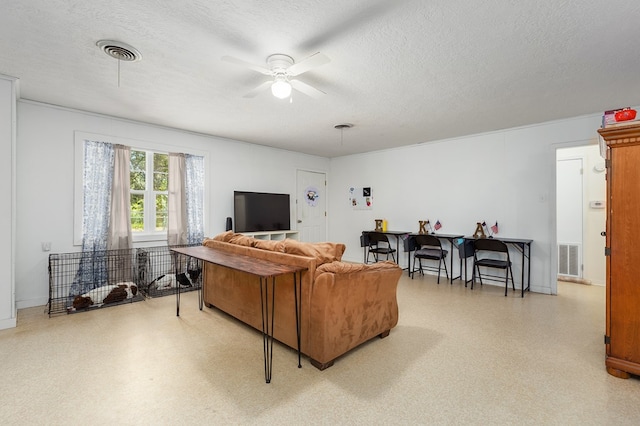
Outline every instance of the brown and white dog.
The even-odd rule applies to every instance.
[[[74,297],[73,306],[76,309],[84,309],[92,306],[99,307],[105,304],[114,303],[135,297],[138,291],[138,287],[132,282],[120,282],[119,284],[107,285],[96,288],[84,294]]]

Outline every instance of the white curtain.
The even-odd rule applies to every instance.
[[[185,244],[200,244],[204,238],[204,157],[189,154],[169,153],[169,184],[168,207],[168,245]]]
[[[169,153],[169,171],[168,194],[168,234],[167,236],[169,245],[178,245],[187,244],[187,220],[185,190],[186,186],[185,177],[185,155],[178,153]]]
[[[83,176],[83,231],[82,256],[76,276],[70,290],[69,296],[83,294],[95,288],[103,286],[110,282],[132,280],[132,265],[131,252],[127,250],[118,255],[118,268],[109,268],[107,264],[107,250],[120,249],[130,249],[132,245],[132,236],[130,220],[130,148],[125,146],[86,140],[84,147]]]
[[[200,244],[204,239],[204,182],[205,178],[204,161],[204,157],[195,155],[185,154],[185,174],[186,190],[185,197],[187,220],[187,244]]]
[[[70,296],[82,294],[107,283],[107,269],[105,252],[107,245],[111,191],[113,179],[114,151],[113,145],[108,143],[86,140],[84,145],[83,174],[83,227],[82,256],[79,267],[69,293]]]
[[[110,218],[107,249],[123,249],[132,248],[132,235],[130,215],[131,208],[130,201],[130,147],[119,145],[114,145],[114,164],[113,181],[111,191],[111,199]]]

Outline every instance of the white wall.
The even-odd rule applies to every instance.
[[[3,201],[0,206],[0,329],[15,327],[16,323],[16,314],[14,280],[14,221],[15,201],[14,197],[15,171],[14,163],[15,159],[15,127],[16,105],[16,83],[14,79],[6,77],[0,75],[0,195]]]
[[[73,145],[75,131],[108,135],[207,152],[210,159],[210,185],[206,234],[213,235],[224,230],[225,217],[232,215],[232,191],[236,189],[295,193],[295,173],[298,168],[326,172],[328,177],[329,240],[347,243],[344,260],[363,261],[359,238],[362,230],[372,229],[376,218],[387,218],[390,229],[417,232],[419,219],[441,220],[443,233],[472,234],[477,221],[499,222],[501,236],[534,239],[532,251],[532,290],[545,293],[556,292],[557,255],[555,228],[555,157],[557,148],[593,144],[600,121],[599,114],[377,152],[330,159],[316,157],[64,109],[21,100],[18,105],[16,232],[16,297],[18,308],[45,304],[48,296],[47,255],[41,248],[41,242],[52,242],[52,252],[78,251],[73,244]],[[371,211],[353,210],[348,203],[348,188],[372,186],[374,207]],[[518,264],[514,272],[518,283],[520,270]]]
[[[48,299],[48,253],[42,251],[41,242],[51,242],[51,252],[63,253],[79,251],[79,247],[73,245],[74,159],[74,132],[79,131],[153,143],[161,147],[184,147],[185,152],[201,151],[208,155],[209,187],[205,235],[212,236],[224,230],[226,217],[233,216],[233,190],[248,190],[296,194],[296,168],[329,172],[329,159],[195,134],[25,101],[20,101],[18,105],[16,263],[16,299],[18,308],[45,304]],[[295,212],[292,206],[292,218]]]
[[[435,142],[378,152],[342,157],[331,160],[329,239],[347,244],[345,260],[362,261],[362,250],[359,246],[360,231],[374,229],[374,219],[387,219],[391,230],[418,232],[418,220],[441,221],[443,228],[438,232],[471,235],[478,221],[486,221],[489,226],[499,221],[499,236],[533,239],[531,287],[533,291],[556,294],[557,262],[551,262],[557,255],[555,223],[555,180],[556,148],[568,146],[595,144],[601,116],[593,115]],[[373,211],[353,210],[348,203],[348,188],[353,187],[372,187]],[[520,261],[514,262],[516,282],[520,281]]]

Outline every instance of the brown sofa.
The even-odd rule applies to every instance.
[[[321,370],[333,365],[335,359],[361,344],[377,336],[386,337],[398,321],[398,309],[396,297],[397,285],[402,272],[396,263],[384,262],[369,265],[340,262],[345,249],[344,243],[303,243],[289,239],[278,241],[256,239],[229,231],[204,241],[203,246],[286,264],[306,267],[301,277],[301,352],[310,358],[311,363]],[[205,305],[219,309],[257,329],[262,330],[260,302],[259,280],[253,275],[212,264],[205,264],[203,284]],[[275,311],[274,338],[292,348],[297,349],[293,279],[290,275],[277,277]]]

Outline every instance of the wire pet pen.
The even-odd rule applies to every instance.
[[[50,254],[48,267],[49,275],[49,316],[129,302],[144,300],[144,296],[157,297],[175,294],[178,284],[181,292],[196,290],[202,286],[202,266],[199,260],[192,258],[176,257],[171,251],[169,246],[156,246],[132,249]],[[175,246],[177,247],[196,246],[201,244]]]
[[[136,281],[136,275],[137,269],[134,249],[122,249],[87,252],[61,253],[53,253],[49,255],[48,271],[49,275],[49,291],[48,312],[49,316],[65,313],[70,313],[112,305],[143,300]]]
[[[181,247],[198,246],[202,244],[192,244],[190,245],[147,247],[137,249],[136,259],[138,267],[137,281],[142,292],[148,297],[159,297],[174,294],[178,285],[181,292],[197,290],[201,285],[201,279],[202,266],[199,260],[192,258],[186,259],[171,252],[171,247]]]

